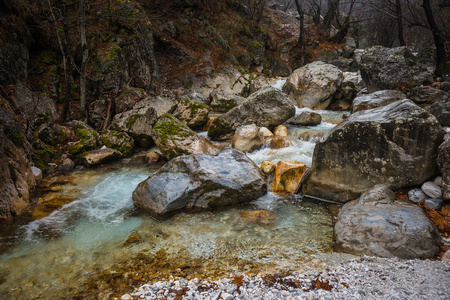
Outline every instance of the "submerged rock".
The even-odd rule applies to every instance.
[[[434,116],[410,101],[405,99],[383,107],[359,112],[353,114],[325,135],[316,145],[313,156],[311,172],[303,187],[303,193],[327,199],[343,202],[355,199],[369,188],[376,184],[387,184],[390,188],[395,189],[421,184],[436,173],[437,169],[436,160],[443,133],[442,128]]]
[[[291,101],[286,97],[284,93],[277,89],[272,87],[266,87],[250,95],[245,102],[217,118],[212,122],[208,130],[208,136],[213,140],[220,140],[229,139],[233,136],[235,129],[241,126],[254,123],[259,127],[267,127],[271,129],[287,120],[295,114],[295,108]]]
[[[421,208],[416,205],[400,200],[396,200],[396,195],[386,185],[376,185],[373,189],[363,194],[360,199],[349,202],[342,207],[338,215],[338,220],[335,225],[336,244],[342,249],[353,253],[389,257],[396,257],[408,259],[427,257],[434,257],[439,248],[440,240],[440,235],[435,225],[430,221]]]
[[[205,153],[203,154],[213,154],[220,150],[220,148],[216,146],[206,139],[198,135],[187,126],[182,123],[170,114],[166,114],[159,119],[153,127],[153,138],[158,148],[164,156],[169,160],[181,155]]]
[[[289,76],[283,89],[288,94],[290,99],[300,107],[307,107],[315,109],[326,109],[332,103],[333,97],[343,81],[343,72],[333,65],[318,61],[309,64],[296,70]]]
[[[140,183],[133,193],[133,202],[136,207],[158,215],[162,215],[184,209],[213,209],[223,206],[249,202],[267,193],[267,186],[264,180],[264,176],[258,167],[241,151],[234,149],[226,149],[214,155],[201,154],[181,156],[170,161],[144,181]]]

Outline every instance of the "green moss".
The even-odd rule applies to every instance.
[[[32,156],[32,161],[34,162],[35,166],[42,170],[43,172],[47,171],[48,167],[48,163],[54,158],[54,149],[51,145],[44,144],[44,146],[40,149],[35,150],[35,152]]]
[[[221,118],[218,118],[214,119],[210,126],[208,130],[208,136],[213,140],[219,140],[224,136],[230,133],[231,129],[223,122]]]
[[[127,121],[126,124],[126,128],[129,129],[130,129],[139,118],[142,117],[142,114],[135,114],[131,116],[130,117]]]
[[[17,133],[13,141],[14,144],[18,147],[23,147],[25,141],[25,137],[21,133]]]
[[[174,136],[183,137],[187,137],[195,135],[187,126],[176,121],[172,115],[168,114],[163,114],[156,124],[155,124],[153,128],[158,138],[160,139],[161,143],[165,144],[169,138],[173,139]]]

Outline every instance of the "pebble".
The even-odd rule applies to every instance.
[[[428,196],[432,198],[442,198],[442,190],[438,185],[431,181],[428,181],[424,183],[421,188],[424,193]]]
[[[434,180],[433,182],[437,185],[442,188],[442,184],[443,180],[442,176],[437,176]]]
[[[439,210],[443,207],[444,204],[442,199],[430,198],[431,199],[427,199],[424,201],[424,205],[430,209]]]
[[[449,299],[450,291],[450,277],[448,273],[450,269],[450,262],[442,261],[418,260],[404,260],[396,258],[384,258],[363,256],[351,259],[340,263],[332,268],[326,267],[315,273],[298,273],[278,279],[276,283],[267,285],[267,280],[259,276],[250,277],[244,274],[235,274],[242,277],[243,285],[238,287],[229,277],[210,282],[203,286],[209,287],[207,291],[198,292],[198,279],[196,282],[183,280],[172,282],[157,282],[152,285],[148,284],[141,286],[130,295],[126,294],[120,299],[132,299],[123,297],[128,296],[150,299],[173,299],[180,296],[167,292],[176,286],[189,288],[182,299],[222,299],[226,300],[243,299],[343,299]],[[315,287],[318,281],[327,282],[331,286],[331,290],[319,289]]]
[[[415,203],[417,203],[424,199],[428,198],[428,197],[422,190],[418,188],[413,188],[415,189],[411,189],[408,193],[408,196],[409,200]]]

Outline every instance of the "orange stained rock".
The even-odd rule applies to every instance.
[[[303,176],[309,168],[305,164],[300,162],[288,160],[278,162],[276,170],[275,177],[272,183],[272,188],[273,192],[284,192],[295,193],[296,190],[301,182]]]

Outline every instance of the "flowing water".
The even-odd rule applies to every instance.
[[[79,296],[90,298],[97,294],[123,291],[144,282],[179,277],[217,278],[235,272],[259,273],[264,272],[287,272],[300,268],[318,253],[332,252],[333,234],[332,220],[327,205],[303,200],[297,195],[279,195],[270,193],[244,206],[229,208],[217,211],[191,214],[182,213],[165,220],[157,220],[134,210],[131,195],[137,184],[147,178],[154,170],[132,160],[128,159],[112,165],[92,170],[82,168],[65,177],[50,177],[44,182],[47,194],[52,194],[53,199],[69,199],[66,204],[51,213],[32,214],[41,218],[31,221],[23,221],[1,228],[0,244],[2,252],[0,258],[0,299],[61,299]],[[258,165],[264,160],[276,161],[283,159],[298,160],[311,166],[311,158],[314,147],[314,138],[307,141],[300,141],[297,136],[305,131],[325,132],[334,126],[331,122],[339,121],[343,114],[322,112],[325,123],[314,128],[288,127],[294,144],[290,147],[278,150],[262,149],[249,155]]]

